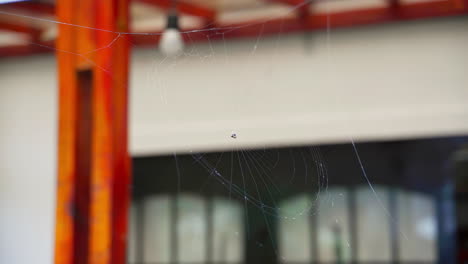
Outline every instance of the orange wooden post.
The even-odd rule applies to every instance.
[[[128,108],[127,97],[129,48],[126,34],[119,34],[119,32],[128,32],[128,0],[57,0],[57,18],[63,23],[59,25],[59,36],[57,42],[57,50],[59,81],[59,130],[55,260],[55,264],[122,264],[126,262],[127,213],[129,205],[130,163],[127,146]]]

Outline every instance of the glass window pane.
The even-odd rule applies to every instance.
[[[129,213],[128,240],[127,261],[129,264],[138,262],[136,247],[137,243],[137,223],[136,206],[134,203],[130,206]]]
[[[206,203],[202,198],[190,195],[180,195],[178,199],[178,221],[177,232],[178,240],[177,238],[178,246],[178,262],[188,262],[192,263],[201,262],[205,263],[206,257],[206,213]]]
[[[412,192],[402,191],[398,191],[398,210],[399,222],[401,234],[399,235],[400,255],[400,261],[414,261],[429,262],[436,261],[437,257],[437,221],[436,217],[434,199],[428,196]]]
[[[309,262],[311,259],[311,235],[309,218],[310,212],[306,210],[310,207],[310,198],[306,195],[301,195],[301,196],[290,199],[281,203],[280,206],[281,210],[279,210],[280,213],[278,221],[279,233],[279,253],[282,260],[286,262]]]
[[[351,260],[349,223],[348,214],[348,194],[345,188],[332,188],[320,196],[320,205],[317,213],[318,215],[318,243],[319,257],[321,262],[339,263],[348,262]]]
[[[244,226],[243,209],[241,205],[236,202],[220,199],[216,199],[214,202],[214,210],[213,208],[214,217],[213,222],[214,226],[213,235],[213,257],[214,263],[238,263],[243,261],[244,257]]]
[[[363,186],[357,190],[356,194],[357,210],[356,214],[357,218],[358,261],[367,261],[371,262],[382,261],[386,262],[391,261],[391,248],[390,225],[391,219],[387,213],[390,209],[389,197],[389,193],[387,189],[382,187],[374,186],[375,194],[369,186]]]
[[[143,230],[144,234],[143,247],[143,261],[146,263],[165,263],[170,262],[170,240],[171,206],[170,197],[166,196],[153,196],[145,199],[143,203],[143,223],[144,227]]]

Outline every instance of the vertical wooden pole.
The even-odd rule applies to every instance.
[[[118,32],[128,32],[128,0],[80,0],[57,0],[57,18],[63,23],[59,25],[59,36],[57,42],[57,50],[59,81],[59,130],[55,260],[55,264],[122,264],[126,262],[127,216],[129,203],[130,163],[127,146],[128,108],[127,97],[129,45],[125,35]]]

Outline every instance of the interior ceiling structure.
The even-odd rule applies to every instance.
[[[177,0],[180,17],[180,26],[182,31],[192,31],[203,30],[198,34],[191,34],[190,41],[202,41],[207,39],[207,32],[223,34],[213,34],[214,39],[218,35],[228,38],[233,37],[255,37],[261,32],[266,35],[280,31],[284,33],[294,31],[323,29],[328,26],[333,28],[354,26],[423,18],[468,14],[468,0]],[[53,51],[54,41],[57,35],[57,25],[55,15],[55,0],[10,0],[0,1],[0,28],[0,57],[24,55]],[[131,31],[137,33],[142,32],[155,33],[162,32],[166,25],[166,15],[172,4],[170,0],[131,0]],[[157,45],[158,37],[150,38],[139,35],[132,35],[132,42],[138,45]],[[233,27],[237,30],[225,30]]]

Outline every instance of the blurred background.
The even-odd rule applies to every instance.
[[[71,23],[55,12],[76,1],[0,1],[0,263],[53,263],[56,223],[57,168],[65,161],[56,151],[64,141],[59,141],[59,86],[66,90],[67,83],[61,82],[61,55],[77,59],[118,81],[118,75],[109,69],[113,64],[101,64],[99,55],[123,43],[130,47],[128,93],[128,147],[132,162],[131,197],[128,219],[128,243],[124,258],[128,264],[183,263],[467,263],[468,259],[468,72],[468,1],[462,0],[145,0],[130,0],[128,31],[107,30],[89,22],[86,17]],[[106,8],[88,10],[91,16],[107,18]],[[108,39],[99,45],[88,45],[89,35]],[[56,44],[70,39],[72,50]],[[63,32],[72,33],[83,37],[81,42]]]

